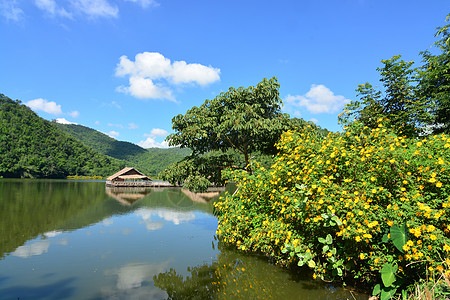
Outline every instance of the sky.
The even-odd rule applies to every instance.
[[[134,143],[144,147],[167,147],[166,136],[172,132],[172,118],[204,103],[231,88],[255,86],[265,78],[276,77],[280,85],[280,97],[283,101],[282,111],[293,117],[299,117],[335,132],[343,130],[336,119],[345,104],[356,98],[355,87],[366,82],[380,87],[378,68],[383,60],[399,54],[406,61],[415,61],[418,67],[421,62],[420,51],[433,49],[436,27],[446,25],[445,19],[450,10],[450,0],[239,0],[0,0],[0,93],[21,101],[45,119],[80,124],[102,132],[118,140]]]

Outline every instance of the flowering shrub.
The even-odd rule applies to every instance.
[[[331,133],[325,138],[318,136],[313,128],[307,127],[298,132],[289,131],[284,134],[277,146],[280,151],[269,171],[259,166],[252,175],[244,171],[227,171],[223,174],[227,179],[238,183],[238,191],[215,204],[219,222],[217,234],[222,241],[235,245],[240,250],[261,252],[274,258],[278,263],[304,265],[314,270],[314,277],[330,280],[340,280],[373,288],[373,293],[387,299],[401,291],[405,291],[421,279],[427,279],[444,271],[444,263],[450,263],[447,257],[450,250],[450,181],[450,137],[443,135],[430,136],[422,139],[409,139],[396,135],[381,118],[376,129],[370,129],[357,122],[351,124],[342,133]]]

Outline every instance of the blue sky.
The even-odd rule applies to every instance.
[[[161,147],[166,134],[172,132],[171,119],[233,87],[257,85],[263,78],[277,77],[280,84],[280,95],[284,103],[283,111],[306,120],[312,120],[322,127],[335,131],[342,130],[336,120],[344,104],[355,97],[356,85],[368,82],[379,86],[377,68],[382,60],[401,53],[403,60],[420,62],[419,52],[430,48],[434,41],[435,28],[445,24],[445,17],[450,11],[450,0],[300,0],[280,1],[227,0],[0,0],[0,92],[13,99],[18,99],[27,104],[43,118],[65,120],[93,128],[121,140],[138,144],[144,147]]]

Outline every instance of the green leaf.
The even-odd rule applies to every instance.
[[[333,240],[331,235],[329,233],[326,237],[326,243],[328,244],[332,244],[332,240]]]
[[[406,243],[407,239],[407,234],[408,230],[406,224],[406,222],[402,227],[396,226],[398,225],[393,225],[390,229],[390,231],[391,239],[394,245],[399,251],[404,252],[403,247]]]
[[[318,240],[320,243],[325,244],[326,242],[326,240],[324,238],[320,237],[319,236]]]
[[[308,265],[311,269],[315,268],[316,264],[313,260],[309,260],[311,261],[308,261]]]
[[[373,289],[372,294],[374,296],[378,295],[381,291],[381,286],[382,285],[378,284],[376,285],[375,285]]]
[[[385,287],[389,287],[396,281],[396,277],[395,274],[397,270],[397,267],[398,266],[387,263],[385,264],[384,264],[380,272],[383,283]]]
[[[397,290],[397,288],[383,288],[381,291],[381,295],[380,299],[383,300],[388,300],[392,298]]]
[[[387,243],[389,240],[388,234],[384,234],[382,238],[382,243]]]
[[[344,225],[343,224],[342,222],[336,215],[332,217],[332,220],[336,222],[338,226]]]

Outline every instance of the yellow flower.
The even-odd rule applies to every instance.
[[[366,259],[365,258],[365,254],[364,253],[360,253],[359,258],[362,260]]]
[[[442,188],[442,184],[443,183],[440,182],[436,183],[436,187],[440,188],[441,186]]]
[[[444,251],[449,252],[450,250],[450,246],[446,244],[443,246],[443,249]]]
[[[430,239],[434,241],[435,240],[438,238],[434,235],[430,235]]]

